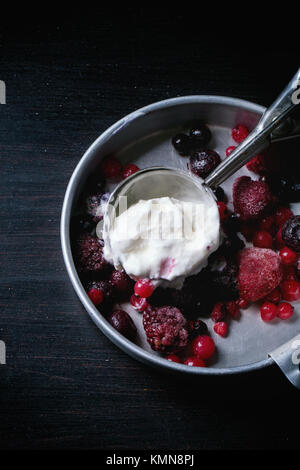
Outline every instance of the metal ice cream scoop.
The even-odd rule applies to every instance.
[[[205,183],[208,187],[213,188],[219,185],[239,169],[253,157],[267,147],[273,142],[300,136],[300,115],[299,111],[300,95],[300,68],[286,87],[273,103],[265,112],[257,125],[244,141],[205,179]]]

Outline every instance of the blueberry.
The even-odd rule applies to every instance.
[[[283,225],[282,232],[282,238],[284,242],[288,247],[297,252],[300,252],[300,216],[293,216]]]
[[[226,202],[227,200],[225,193],[222,187],[221,186],[217,186],[213,191],[218,201]]]
[[[187,134],[179,133],[172,138],[172,143],[175,149],[181,156],[185,156],[189,155],[190,151],[190,138],[186,135]]]
[[[217,152],[208,149],[204,150],[194,153],[190,158],[190,168],[193,173],[202,178],[204,178],[210,174],[218,165],[221,161],[221,159]]]
[[[200,149],[207,145],[211,139],[211,132],[207,125],[201,122],[195,124],[193,128],[191,129],[189,134],[192,140],[192,146],[196,149],[194,150]]]

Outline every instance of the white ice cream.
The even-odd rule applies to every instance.
[[[206,266],[209,255],[218,248],[220,241],[220,223],[217,205],[211,198],[205,197],[199,202],[185,202],[171,197],[164,197],[148,200],[141,200],[116,217],[108,231],[104,235],[104,257],[118,269],[122,268],[134,279],[146,278],[169,282],[173,287],[181,287],[184,278],[197,273]]]

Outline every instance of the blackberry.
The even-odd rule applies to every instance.
[[[74,251],[75,261],[78,267],[79,272],[85,273],[92,272],[96,273],[101,272],[106,268],[107,268],[108,264],[103,255],[103,246],[100,240],[97,239],[88,234],[82,234],[76,239],[75,244]]]
[[[238,285],[238,265],[231,261],[226,261],[224,265],[220,270],[212,271],[210,280],[211,284],[211,290],[215,295],[215,300],[229,301],[230,300],[237,300],[239,296]]]
[[[167,306],[160,307],[146,310],[143,314],[143,323],[147,339],[148,342],[153,350],[168,353],[174,353],[179,351],[186,347],[188,343],[189,337],[188,325],[187,321],[179,310],[175,307]]]

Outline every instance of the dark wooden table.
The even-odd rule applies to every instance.
[[[62,260],[59,235],[60,212],[67,183],[74,168],[85,150],[102,131],[122,116],[141,106],[170,97],[192,94],[216,94],[240,97],[268,105],[297,69],[296,44],[285,47],[266,43],[266,52],[258,52],[251,38],[228,40],[211,23],[206,27],[182,13],[171,15],[166,11],[161,12],[127,9],[127,14],[117,8],[115,12],[99,9],[84,16],[76,12],[57,18],[44,16],[38,23],[23,20],[6,22],[2,30],[0,79],[7,83],[7,105],[1,105],[0,147],[1,163],[1,290],[0,337],[7,345],[7,365],[0,365],[0,445],[1,449],[16,448],[59,449],[63,448],[216,449],[292,448],[298,446],[299,436],[293,429],[299,421],[299,395],[276,368],[237,377],[191,381],[164,375],[139,364],[115,347],[100,333],[81,306],[70,284]]]

